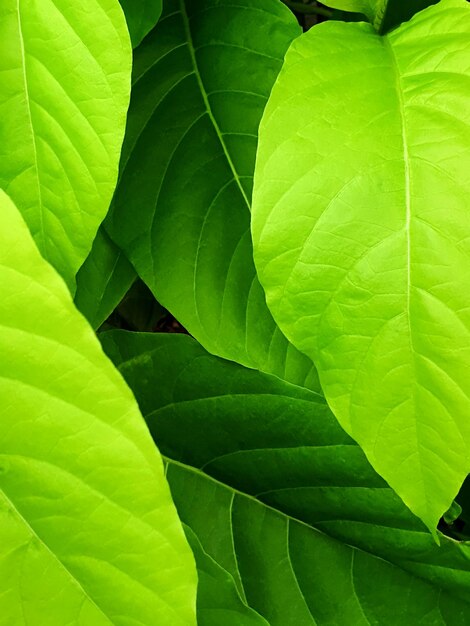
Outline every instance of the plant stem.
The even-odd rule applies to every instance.
[[[307,4],[301,2],[290,0],[283,0],[284,4],[294,11],[305,14],[315,14],[330,18],[332,17],[332,11],[325,8]]]

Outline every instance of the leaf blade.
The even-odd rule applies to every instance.
[[[0,104],[3,118],[2,143],[9,148],[0,152],[0,186],[8,192],[20,209],[42,253],[64,277],[73,291],[75,274],[89,252],[96,232],[108,209],[116,180],[130,89],[131,49],[122,11],[116,0],[87,0],[79,5],[68,0],[32,2],[28,0],[9,0],[1,5],[0,68],[4,75],[0,88]]]
[[[462,417],[468,411],[465,379],[469,358],[462,347],[468,340],[464,283],[469,270],[465,247],[465,199],[468,195],[463,157],[468,129],[465,88],[469,49],[461,44],[468,36],[468,5],[464,1],[442,0],[382,39],[366,25],[327,25],[304,37],[305,47],[291,48],[290,76],[276,86],[295,96],[291,81],[302,71],[302,63],[315,64],[312,41],[331,59],[343,57],[333,76],[317,76],[297,104],[297,120],[289,119],[287,99],[275,89],[262,126],[253,215],[253,227],[257,267],[275,318],[287,336],[316,362],[328,402],[345,429],[360,443],[372,464],[431,530],[449,507],[468,471],[470,434]],[[316,102],[326,122],[315,128],[306,122],[308,111]],[[334,103],[339,89],[348,93],[348,117],[343,115],[343,104]],[[444,40],[447,52],[437,72],[433,74]],[[282,166],[288,157],[297,169],[295,176]],[[427,48],[420,62],[414,64],[416,52]],[[296,124],[304,128],[295,142]],[[325,97],[314,95],[325,86]],[[424,41],[427,35],[432,43],[426,48]],[[449,91],[451,104],[444,105]]]
[[[211,520],[217,519],[226,532],[219,531],[219,540],[228,543],[230,539],[228,512],[232,495],[244,495],[324,533],[330,537],[390,563],[412,576],[430,583],[467,602],[470,585],[470,547],[439,534],[441,545],[437,546],[424,525],[405,507],[400,499],[372,469],[361,450],[339,426],[320,395],[209,355],[190,337],[113,331],[101,335],[105,350],[133,389],[153,436],[163,453],[170,462],[192,468],[202,482],[206,475],[230,488],[201,503],[196,490],[188,489],[187,501],[178,506],[191,517],[191,526],[196,534],[212,531],[203,512],[206,505],[212,512]],[[243,588],[233,550],[224,550],[215,539],[211,554],[238,582],[239,589]]]
[[[111,236],[124,251],[157,299],[208,349],[222,356],[313,386],[318,385],[312,364],[288,343],[276,327],[266,306],[264,294],[256,278],[249,226],[249,205],[258,127],[265,101],[279,69],[287,45],[301,31],[291,13],[277,1],[201,2],[187,0],[176,3],[165,2],[162,20],[136,52],[133,93],[122,165],[121,180],[107,227]],[[248,65],[254,69],[248,73],[242,69]],[[140,217],[132,220],[133,212]]]
[[[75,309],[64,282],[41,257],[22,219],[10,200],[0,192],[0,210],[5,227],[0,234],[0,349],[2,356],[0,367],[1,424],[0,485],[1,547],[0,551],[1,613],[12,623],[99,625],[127,624],[130,618],[151,625],[157,614],[162,624],[193,625],[194,566],[163,475],[162,462],[144,426],[132,394],[103,353],[90,327]]]

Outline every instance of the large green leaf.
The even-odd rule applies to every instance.
[[[169,462],[168,476],[181,517],[197,535],[207,553],[229,572],[251,605],[273,624],[312,624],[309,610],[317,622],[338,626],[367,623],[359,613],[361,605],[372,624],[389,624],[466,624],[470,618],[470,545],[458,543],[441,535],[441,547],[437,546],[423,524],[409,512],[398,497],[371,468],[359,447],[345,434],[320,398],[311,392],[209,355],[189,337],[120,332],[102,334],[104,345],[134,391],[154,437]],[[440,618],[435,605],[441,592],[443,614]],[[308,611],[296,585],[295,574],[306,599]],[[410,591],[410,602],[401,606],[401,598]],[[384,608],[380,616],[374,613],[382,603]],[[293,557],[292,570],[288,560],[290,549]],[[290,542],[285,540],[291,526]]]
[[[400,495],[408,506],[432,529],[450,505],[470,467],[470,311],[468,293],[470,278],[470,221],[468,217],[470,153],[470,6],[462,0],[442,0],[382,39],[366,24],[323,23],[292,44],[261,125],[253,207],[253,229],[257,269],[275,319],[291,341],[315,361],[327,400],[343,427],[360,443],[373,466]]]
[[[111,240],[102,226],[98,231],[91,252],[77,274],[76,283],[75,303],[77,307],[85,316],[94,329],[98,329],[122,300],[136,278],[136,272],[123,253]]]
[[[255,273],[249,223],[249,209],[259,121],[288,45],[300,32],[292,13],[277,0],[179,0],[165,3],[162,20],[135,53],[133,97],[131,104],[120,181],[108,230],[161,303],[211,352],[279,375],[300,384],[318,385],[311,362],[289,345],[272,320]]]
[[[0,623],[4,626],[127,626],[134,624],[149,626],[194,626],[194,600],[196,584],[193,561],[174,508],[164,476],[161,459],[149,435],[132,394],[101,349],[91,329],[75,309],[64,282],[41,257],[18,211],[1,191],[0,202],[0,406]]]
[[[6,190],[16,203],[27,223],[43,256],[54,265],[72,290],[76,272],[90,251],[96,232],[108,209],[116,181],[130,90],[131,48],[122,9],[116,0],[3,0],[0,6],[0,187]]]
[[[157,22],[162,12],[162,0],[119,0],[125,14],[133,46],[137,47],[146,35],[150,32]]]

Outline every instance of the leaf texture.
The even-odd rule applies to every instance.
[[[74,307],[66,286],[54,270],[42,259],[19,212],[2,192],[0,196],[1,231],[0,243],[0,626],[127,626],[131,624],[173,626],[195,626],[196,576],[192,559],[164,477],[161,458],[151,440],[131,392],[102,351],[94,333]]]
[[[73,292],[75,274],[89,253],[99,225],[107,212],[117,178],[120,151],[123,138],[130,90],[131,48],[122,10],[117,0],[3,0],[0,9],[0,147],[0,185],[14,200],[26,221],[42,254],[59,271]]]
[[[371,464],[431,530],[451,504],[470,468],[470,309],[468,300],[470,223],[468,217],[470,150],[470,6],[462,0],[442,0],[382,39],[366,24],[325,23],[315,28],[292,44],[262,121],[256,173],[252,223],[258,272],[274,317],[288,338],[316,362],[327,401],[341,424],[363,448]]]
[[[301,32],[293,16],[278,0],[180,0],[165,3],[162,20],[135,53],[133,92],[119,186],[107,229],[159,301],[211,352],[278,375],[300,384],[318,385],[316,374],[310,361],[291,346],[273,322],[255,273],[249,223],[249,211],[259,120],[288,45]]]
[[[135,392],[140,406],[155,439],[169,463],[167,475],[181,518],[196,534],[205,552],[230,574],[247,603],[273,625],[298,624],[332,624],[342,626],[371,623],[379,626],[413,624],[465,625],[470,617],[470,547],[441,535],[441,547],[437,546],[424,526],[371,468],[361,450],[343,431],[317,394],[209,355],[190,337],[116,332],[101,335],[106,350]]]

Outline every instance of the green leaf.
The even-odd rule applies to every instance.
[[[134,48],[138,46],[146,35],[153,29],[161,14],[162,10],[162,0],[119,0],[124,11],[133,46]]]
[[[153,435],[169,463],[168,478],[182,520],[191,526],[206,552],[230,573],[247,602],[273,625],[312,624],[311,612],[317,624],[367,624],[360,607],[373,624],[402,626],[406,624],[466,624],[470,615],[470,544],[460,544],[442,535],[439,548],[423,525],[371,468],[361,450],[342,430],[320,397],[309,391],[209,355],[190,337],[116,332],[102,334],[103,345],[133,389]],[[441,594],[443,617],[439,616],[435,603]],[[399,600],[409,593],[410,602]],[[285,541],[290,526],[290,542]],[[355,574],[351,582],[351,564]]]
[[[194,605],[196,582],[193,561],[165,481],[161,459],[147,431],[132,394],[101,349],[95,335],[75,308],[63,281],[41,257],[22,218],[9,199],[1,191],[0,200],[0,380],[0,622],[5,625],[64,626],[127,626],[131,623],[148,626],[195,626]]]
[[[165,3],[162,20],[135,53],[133,97],[130,108],[120,182],[115,198],[113,214],[107,225],[112,238],[118,243],[155,296],[208,350],[226,358],[279,375],[299,384],[319,385],[311,361],[289,345],[272,320],[255,273],[249,223],[249,209],[259,121],[288,44],[301,32],[294,17],[278,0],[179,0]]]
[[[120,150],[123,137],[130,90],[131,48],[122,10],[117,0],[3,0],[0,9],[0,106],[1,116],[0,185],[14,200],[26,221],[42,254],[58,270],[73,292],[75,274],[89,253],[99,225],[107,212],[117,179]]]
[[[190,527],[186,525],[185,530],[187,537],[195,556],[198,570],[198,591],[197,606],[198,626],[249,626],[269,626],[268,622],[246,604],[246,599],[242,598],[231,575],[210,556],[204,550],[197,536]]]
[[[431,530],[449,507],[470,468],[470,311],[468,304],[470,223],[468,213],[470,156],[468,145],[470,138],[470,6],[462,0],[443,0],[382,39],[366,24],[323,23],[293,43],[269,102],[261,125],[253,208],[253,231],[258,272],[274,317],[288,338],[315,361],[328,403],[343,427],[356,439],[375,468]]]
[[[75,297],[75,303],[77,307],[86,317],[93,328],[98,329],[114,310],[123,298],[137,277],[135,271],[121,250],[110,239],[103,227],[98,230],[91,252],[76,276],[77,286]]]

